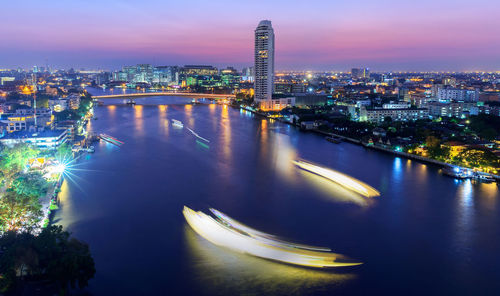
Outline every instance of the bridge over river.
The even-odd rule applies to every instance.
[[[93,99],[113,99],[136,98],[140,97],[161,96],[171,96],[184,97],[198,99],[204,99],[202,98],[210,99],[219,100],[235,98],[235,94],[214,94],[198,93],[176,92],[149,92],[145,93],[138,93],[120,94],[106,95],[92,96]]]

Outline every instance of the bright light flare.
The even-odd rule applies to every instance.
[[[232,250],[248,254],[262,258],[303,266],[319,268],[349,266],[353,266],[362,264],[361,262],[353,261],[342,255],[333,253],[328,248],[314,247],[291,243],[280,240],[271,235],[250,228],[230,218],[224,214],[213,209],[210,210],[218,217],[216,219],[200,211],[196,212],[185,206],[183,210],[183,214],[186,220],[193,230],[206,239],[216,245],[228,248]]]
[[[58,174],[62,174],[66,169],[66,165],[62,164],[58,164],[53,167],[53,172]]]
[[[305,161],[298,160],[292,162],[300,168],[328,179],[346,188],[356,192],[366,197],[373,197],[380,196],[380,193],[376,189],[361,181],[336,171],[328,168],[321,167]]]

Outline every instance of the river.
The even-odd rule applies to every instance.
[[[302,132],[290,126],[258,117],[248,112],[214,104],[190,104],[190,99],[171,97],[136,99],[138,106],[125,106],[123,100],[107,101],[105,106],[95,108],[96,119],[89,122],[87,130],[113,136],[126,143],[120,148],[102,141],[97,144],[95,153],[82,157],[66,176],[60,196],[60,210],[55,213],[54,221],[65,226],[78,238],[89,243],[98,271],[87,290],[94,295],[264,295],[438,294],[491,295],[500,293],[500,194],[498,185],[455,180],[441,174],[439,168],[346,143],[332,144],[315,134]],[[211,206],[252,227],[300,243],[330,247],[334,251],[362,261],[364,265],[327,271],[295,267],[237,253],[214,245],[197,235],[185,222],[181,211],[184,205],[206,212]],[[361,198],[322,178],[295,168],[290,160],[305,159],[342,172],[367,183],[379,190],[382,196],[370,199]],[[186,127],[211,141],[207,144],[196,140]],[[170,119],[182,120],[186,128],[180,130],[170,123]]]

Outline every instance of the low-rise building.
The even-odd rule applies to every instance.
[[[299,94],[294,94],[293,96],[295,99],[295,106],[318,106],[325,105],[327,102],[327,95],[325,94],[315,94],[301,93]]]
[[[449,103],[433,102],[428,102],[429,115],[432,117],[455,117],[462,118],[468,116],[471,112],[478,111],[475,108],[477,103],[453,102]]]
[[[360,113],[360,121],[365,121],[377,123],[382,123],[388,116],[394,121],[413,121],[421,119],[429,119],[429,114],[428,109],[422,108],[415,108],[393,109],[373,109],[361,108]]]
[[[475,90],[464,89],[450,88],[438,88],[437,93],[437,97],[439,101],[448,102],[454,101],[471,102],[477,102],[479,99],[479,90],[475,89]]]
[[[12,146],[19,143],[26,143],[31,144],[41,149],[55,149],[61,145],[67,142],[67,130],[45,130],[43,131],[19,131],[12,133],[6,134],[4,137],[0,138],[0,143],[7,146]]]
[[[405,101],[401,102],[394,102],[383,104],[382,107],[384,109],[407,109],[411,107],[411,104],[408,102],[404,102]]]

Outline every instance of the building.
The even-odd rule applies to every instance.
[[[0,77],[0,85],[4,85],[5,83],[6,82],[10,82],[15,81],[15,77]]]
[[[472,113],[470,112],[477,113],[478,111],[476,107],[476,103],[452,102],[453,103],[429,102],[428,105],[429,115],[432,117],[452,117],[463,118]]]
[[[392,103],[387,103],[382,105],[383,109],[407,109],[411,107],[411,104],[408,102],[390,102]]]
[[[283,109],[287,107],[291,107],[295,106],[295,102],[296,98],[293,96],[289,96],[279,95],[277,96],[273,96],[272,100],[271,101],[271,109],[274,110],[279,110]]]
[[[367,68],[352,68],[351,73],[352,79],[355,80],[363,79],[371,77],[370,76],[370,70]]]
[[[34,128],[41,127],[51,127],[53,123],[54,117],[50,109],[42,108],[36,110],[36,127],[35,126],[35,122],[34,109],[28,108],[30,109],[19,109],[14,113],[1,120],[6,132],[11,133],[21,131],[29,130]]]
[[[437,93],[437,99],[442,102],[460,101],[461,102],[477,102],[479,99],[479,90],[460,89],[454,88],[438,88]]]
[[[45,90],[46,94],[53,96],[57,96],[58,95],[58,91],[57,87],[46,86]]]
[[[65,98],[51,99],[48,101],[49,107],[52,110],[56,112],[60,112],[69,109],[75,110],[79,108],[80,102],[80,95],[76,94],[73,94]]]
[[[305,84],[301,83],[275,83],[274,86],[274,93],[289,94],[301,93],[305,93],[306,92],[306,88]]]
[[[78,94],[72,94],[66,99],[68,100],[68,104],[69,108],[75,110],[79,108],[80,104],[80,95]]]
[[[181,68],[181,74],[186,75],[202,75],[209,76],[218,75],[219,73],[218,69],[216,67],[205,65],[185,65],[185,66]]]
[[[296,99],[295,100],[294,102],[295,106],[321,106],[326,104],[327,102],[327,95],[323,94],[319,94],[301,93],[299,94],[297,93],[292,96]]]
[[[19,143],[27,143],[36,146],[41,149],[55,149],[67,142],[67,130],[45,130],[43,131],[19,131],[12,133],[6,134],[4,137],[0,138],[0,143],[1,143],[7,146],[12,146]]]
[[[360,121],[365,121],[377,123],[382,123],[388,116],[394,121],[413,121],[421,119],[429,119],[429,113],[428,109],[422,108],[415,108],[393,109],[368,109],[364,107],[360,109]]]
[[[254,67],[246,67],[248,68],[243,68],[242,73],[242,80],[250,82],[254,82]]]
[[[274,54],[275,48],[274,43],[275,39],[271,21],[267,20],[263,20],[258,25],[255,31],[255,50],[254,55],[255,59],[255,63],[254,67],[255,71],[254,83],[255,93],[255,102],[257,102],[262,110],[268,110],[273,109],[272,97],[274,76]]]
[[[34,116],[11,116],[4,120],[0,120],[5,127],[5,132],[6,130],[9,134],[10,133],[18,131],[26,130],[29,124],[33,122],[34,122]]]

